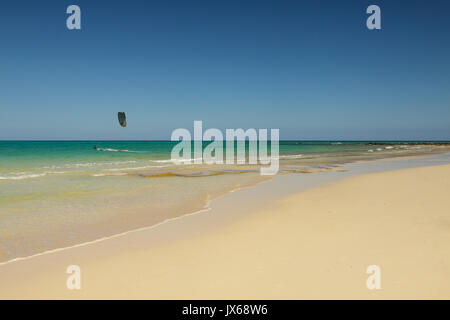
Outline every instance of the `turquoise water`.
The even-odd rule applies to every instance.
[[[158,168],[163,164],[171,163],[170,156],[172,148],[178,142],[164,141],[0,141],[0,180],[36,178],[48,174],[60,174],[75,170],[91,169],[100,171],[104,169],[137,168],[145,166]],[[399,154],[423,151],[429,151],[438,147],[404,145],[400,142],[391,142],[393,146],[375,146],[369,145],[365,142],[293,141],[280,141],[280,159],[317,159],[325,161],[338,157],[370,157],[389,154]]]
[[[235,189],[255,184],[271,178],[259,174],[259,165],[178,164],[170,161],[171,148],[178,142],[162,141],[0,141],[0,261],[5,261],[18,257],[27,256],[47,250],[68,246],[141,227],[155,224],[170,218],[197,211],[205,207],[211,199]],[[375,145],[368,142],[290,141],[281,141],[279,148],[280,174],[293,172],[308,173],[339,169],[341,163],[390,157],[449,152],[449,146],[390,142]]]
[[[53,172],[49,169],[58,169],[62,171],[71,169],[97,167],[98,169],[111,167],[140,162],[146,162],[151,163],[150,160],[168,160],[170,157],[170,151],[173,143],[169,142],[137,142],[131,141],[127,142],[75,141],[6,141],[0,142],[0,179],[14,178],[14,174],[18,174],[16,178],[27,178],[27,172],[29,175]],[[95,146],[99,146],[97,150],[92,149]]]

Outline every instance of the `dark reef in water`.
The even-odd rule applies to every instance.
[[[443,146],[450,146],[450,142],[369,142],[363,144],[370,145],[390,145],[394,144],[409,145],[424,145]]]
[[[296,141],[280,141],[280,145],[315,145],[319,144],[324,145],[394,145],[400,144],[403,145],[420,145],[443,146],[450,146],[450,142],[446,141],[429,141],[413,142],[403,141],[381,142],[362,142],[354,141],[356,142],[344,141],[333,141],[329,142],[325,141],[306,141],[302,142]]]

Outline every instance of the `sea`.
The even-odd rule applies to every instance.
[[[178,142],[168,141],[0,141],[0,262],[33,255],[46,251],[78,244],[139,228],[153,225],[207,208],[212,199],[238,189],[251,186],[272,179],[260,174],[260,164],[196,164],[171,160],[171,150]],[[279,174],[312,174],[320,172],[341,170],[344,164],[359,161],[369,161],[386,158],[424,155],[450,152],[450,145],[442,142],[386,141],[279,141]],[[209,142],[203,142],[204,149]]]

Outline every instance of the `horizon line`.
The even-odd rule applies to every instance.
[[[115,142],[119,141],[130,142],[135,142],[139,141],[146,142],[180,142],[180,140],[154,139],[0,139],[0,142],[5,142],[18,141],[27,142],[31,141],[42,142],[89,142],[108,141]],[[279,141],[301,141],[308,142],[312,141],[317,142],[377,142],[450,142],[450,139],[403,139],[399,140],[391,139],[340,139],[336,140],[332,139],[279,139]],[[190,140],[193,141],[197,141],[212,142],[211,140]],[[229,141],[224,139],[223,141]]]

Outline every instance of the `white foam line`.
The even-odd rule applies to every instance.
[[[177,217],[167,219],[158,223],[154,225],[143,227],[136,229],[131,230],[109,236],[78,244],[71,246],[54,249],[49,250],[39,253],[24,257],[20,257],[9,260],[4,262],[0,262],[0,266],[19,261],[26,260],[36,257],[58,252],[64,251],[69,249],[81,247],[93,244],[107,240],[127,235],[128,234],[141,231],[152,229],[166,223],[186,217],[192,215],[204,212],[207,212],[211,210],[210,204],[212,200],[208,200],[204,208],[194,212],[181,215]]]
[[[220,198],[234,192],[238,190],[250,188],[257,185],[261,183],[267,182],[273,179],[268,179],[248,186],[240,187],[231,190],[225,193],[207,201],[203,208],[197,211],[180,215],[180,216],[164,220],[154,225],[139,228],[112,235],[70,246],[66,247],[58,248],[45,251],[39,253],[24,257],[18,257],[4,262],[0,262],[0,266],[6,265],[15,262],[26,260],[37,257],[45,255],[59,252],[74,248],[82,247],[93,244],[101,242],[107,240],[124,236],[133,233],[152,229],[164,224],[193,215],[201,213],[210,211],[212,209],[210,205],[211,205],[212,201]]]

